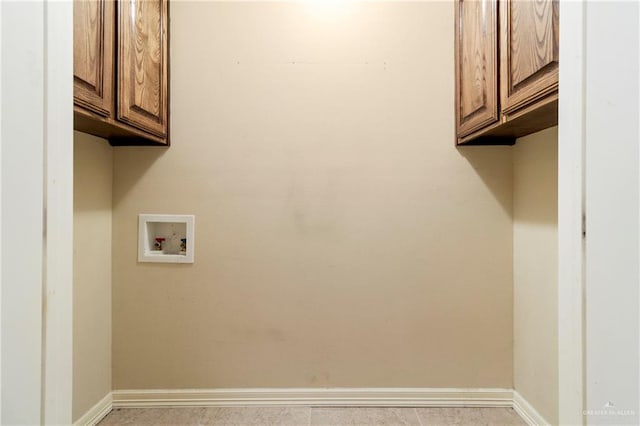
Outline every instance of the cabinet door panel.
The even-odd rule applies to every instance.
[[[167,130],[168,96],[168,44],[167,33],[168,21],[167,0],[123,0],[118,3],[118,33],[119,37],[118,50],[118,119],[131,125],[161,137],[166,136]]]
[[[558,86],[558,66],[559,40],[558,3],[554,0],[506,0],[501,3],[501,99],[503,112],[511,113],[556,91]]]
[[[458,137],[462,137],[498,120],[497,49],[498,44],[497,33],[497,7],[496,0],[457,0],[456,5],[456,26],[455,31],[456,53],[456,112]]]
[[[103,116],[108,116],[112,115],[113,97],[113,43],[114,5],[112,0],[74,0],[74,100],[76,104]]]

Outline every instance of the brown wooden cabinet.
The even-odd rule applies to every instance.
[[[111,116],[113,109],[113,66],[114,22],[112,18],[114,14],[114,5],[112,1],[99,0],[95,1],[75,1],[74,6],[74,102],[78,105],[105,117]]]
[[[498,60],[497,5],[496,0],[461,0],[456,3],[456,14],[458,21],[456,28],[456,78],[459,83],[456,87],[457,112],[456,116],[459,135],[464,136],[495,122],[499,119],[497,60]]]
[[[131,125],[147,131],[160,137],[165,137],[167,128],[167,97],[168,76],[167,59],[168,49],[166,33],[168,12],[167,14],[167,1],[148,1],[122,0],[119,3],[118,24],[119,43],[118,60],[118,90],[119,96],[118,119]]]
[[[74,0],[74,129],[106,138],[114,145],[168,145],[168,110],[169,106],[168,61],[168,0]]]
[[[556,0],[458,0],[456,10],[456,111],[458,144],[513,144],[517,138],[557,124],[558,74],[558,4]]]
[[[501,6],[501,96],[502,108],[505,113],[513,112],[553,93],[557,93],[558,85],[559,53],[558,2],[549,0],[525,1],[502,1]]]

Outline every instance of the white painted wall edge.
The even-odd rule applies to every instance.
[[[513,407],[516,412],[528,425],[533,426],[544,426],[552,424],[546,420],[526,399],[524,399],[520,393],[516,391],[513,391]]]
[[[101,420],[114,408],[158,408],[181,407],[234,406],[328,406],[425,407],[513,407],[517,414],[529,425],[549,425],[542,415],[517,392],[510,389],[494,388],[327,388],[323,389],[309,388],[297,388],[259,389],[189,389],[167,390],[116,390],[107,395],[73,424],[79,426],[93,426]]]
[[[112,411],[113,405],[112,393],[110,392],[101,400],[97,403],[91,408],[81,417],[74,423],[74,426],[93,426],[97,424],[107,415]]]
[[[585,116],[585,2],[562,1],[560,5],[560,54],[562,58],[560,65],[558,169],[558,340],[559,424],[583,425],[584,375],[584,275],[584,245],[582,235],[582,223],[584,215],[584,204],[585,180],[584,176]]]
[[[586,424],[640,424],[640,390],[638,384],[640,369],[638,300],[640,277],[637,261],[640,251],[638,220],[640,215],[639,182],[640,173],[639,152],[640,128],[637,119],[640,109],[639,89],[640,59],[639,3],[619,1],[587,1],[586,5],[585,146],[586,245],[585,256],[585,406]]]
[[[0,323],[0,423],[2,418],[2,366],[2,328]],[[2,275],[2,244],[0,243],[0,320],[2,317]],[[2,146],[1,142],[2,138],[2,102],[0,102],[0,176],[2,176]],[[2,98],[2,56],[1,52],[2,40],[2,31],[0,31],[0,101]],[[2,195],[0,191],[0,242],[2,241],[2,234],[1,230],[2,218]],[[2,2],[0,2],[0,24],[2,21]],[[1,185],[0,190],[1,192]]]
[[[0,424],[42,424],[42,368],[43,254],[44,142],[44,83],[45,65],[44,34],[45,14],[43,2],[2,2],[2,19],[0,26],[3,42],[0,46],[2,99],[2,131],[0,135],[2,155],[0,194],[2,201],[2,255],[1,259],[2,315],[0,323],[2,343],[1,412]],[[8,40],[20,40],[13,43]]]

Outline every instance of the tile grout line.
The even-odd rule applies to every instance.
[[[198,426],[203,425],[205,425],[205,420],[207,412],[207,409],[204,407],[202,407],[200,417],[198,424]]]
[[[310,405],[309,407],[309,411],[308,422],[308,426],[311,426],[312,407]]]
[[[419,414],[416,407],[414,407],[414,412],[416,415],[418,419],[419,425],[422,426],[423,426],[423,424]]]

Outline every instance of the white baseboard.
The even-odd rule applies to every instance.
[[[114,408],[188,407],[227,406],[289,406],[293,405],[322,406],[435,407],[512,407],[525,422],[532,426],[550,425],[518,392],[510,389],[490,388],[467,389],[463,388],[353,388],[291,388],[285,389],[261,388],[259,389],[188,389],[166,390],[116,390],[107,395],[76,422],[75,426],[94,426]]]
[[[274,406],[281,405],[337,406],[450,407],[512,407],[513,393],[511,389],[443,389],[421,388],[328,388],[324,389],[308,388],[291,388],[289,389],[195,389],[173,390],[113,390],[113,407],[169,407],[192,406]]]
[[[543,426],[550,425],[538,411],[516,391],[514,389],[513,394],[513,408],[518,414],[528,425],[533,426]]]
[[[112,409],[112,405],[113,401],[112,396],[112,392],[110,392],[101,400],[90,409],[79,419],[74,423],[74,426],[93,426],[100,422]]]

